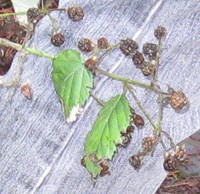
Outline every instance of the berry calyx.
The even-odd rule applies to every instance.
[[[92,57],[86,60],[84,64],[86,68],[92,72],[93,73],[95,73],[96,67],[98,60],[97,56],[92,56]]]

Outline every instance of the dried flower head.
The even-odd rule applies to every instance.
[[[84,13],[83,8],[82,8],[79,6],[72,6],[74,7],[69,7],[67,10],[68,16],[71,20],[75,21],[79,21],[83,19],[84,15]]]
[[[155,29],[154,34],[154,36],[159,40],[160,40],[166,36],[166,28],[162,27],[163,26],[159,26]]]
[[[188,99],[182,91],[176,91],[172,89],[169,90],[171,90],[170,92],[170,96],[168,98],[168,102],[171,106],[173,109],[177,110],[177,111],[182,109],[183,108],[187,105],[189,104],[189,100]]]
[[[135,170],[139,170],[139,169],[141,166],[143,160],[143,156],[138,155],[134,155],[129,158],[129,163],[133,166]]]
[[[189,158],[186,152],[186,150],[185,145],[181,146],[182,147],[178,146],[176,147],[176,151],[174,156],[174,158],[175,156],[178,161],[179,162],[182,164],[187,164],[189,162]]]
[[[82,38],[78,43],[78,48],[82,51],[86,53],[87,53],[91,52],[94,48],[95,45],[94,44],[91,40],[86,38]]]
[[[137,50],[138,46],[138,44],[133,40],[129,38],[125,39],[120,41],[120,47],[119,47],[123,54],[127,55],[125,56],[132,54]]]
[[[152,61],[148,61],[148,62],[145,61],[142,66],[141,69],[142,72],[144,76],[150,76],[154,74],[156,70],[155,62],[153,59]]]
[[[142,147],[144,152],[147,153],[151,152],[156,142],[157,138],[154,136],[148,136],[150,137],[145,137],[142,141]]]
[[[126,148],[128,146],[132,139],[132,137],[130,133],[123,133],[121,134],[122,142],[119,146]]]

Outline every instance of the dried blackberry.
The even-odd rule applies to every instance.
[[[139,169],[141,166],[143,158],[143,156],[138,155],[134,155],[129,158],[129,163],[133,166],[135,170],[139,170]]]
[[[99,164],[102,169],[100,173],[100,176],[110,175],[110,173],[109,168],[107,164],[103,162],[102,162]]]
[[[157,139],[153,136],[149,136],[151,137],[147,137],[142,140],[142,147],[144,152],[146,153],[151,152],[155,144],[156,140]]]
[[[142,72],[144,76],[150,76],[154,74],[156,70],[155,67],[156,69],[155,62],[153,59],[152,61],[148,61],[148,62],[145,61],[142,66],[141,69]]]
[[[119,145],[123,147],[126,148],[132,139],[132,137],[130,133],[122,133],[121,138],[122,136],[122,144]]]
[[[144,120],[143,119],[139,114],[133,113],[131,117],[133,122],[136,126],[136,127],[141,128],[144,126]]]
[[[165,155],[164,162],[163,166],[166,171],[172,171],[176,170],[177,166],[177,161],[174,157],[174,155],[173,157],[170,153],[166,153]]]
[[[136,66],[136,67],[141,68],[144,61],[144,57],[142,53],[138,51],[135,51],[137,52],[133,55],[132,59],[134,63]]]
[[[84,15],[84,13],[83,9],[79,6],[72,6],[74,7],[69,7],[67,10],[68,16],[71,20],[75,21],[79,21],[83,19]]]
[[[168,98],[168,101],[172,108],[176,110],[176,111],[180,110],[185,107],[185,106],[189,104],[189,100],[188,99],[182,91],[176,91],[171,88],[170,95]]]
[[[143,46],[143,52],[145,55],[149,57],[149,59],[155,59],[157,55],[158,51],[158,46],[156,44],[150,43],[145,43]]]
[[[29,22],[35,22],[36,19],[37,21],[37,18],[40,14],[40,10],[37,8],[32,8],[28,9],[27,13],[27,17]]]
[[[128,39],[122,40],[120,42],[120,47],[119,47],[123,54],[127,55],[126,56],[134,53],[138,47],[138,44],[133,40],[129,38],[126,38]]]
[[[160,26],[159,26],[155,29],[154,34],[154,36],[159,40],[160,40],[166,36],[166,29],[164,27]]]
[[[87,60],[86,61],[84,64],[86,68],[92,72],[93,73],[95,73],[97,62],[98,62],[98,58],[95,56],[93,56]]]
[[[126,133],[130,133],[134,131],[135,127],[132,125],[131,125],[127,127],[126,132]]]
[[[78,48],[82,51],[86,53],[87,53],[91,52],[94,48],[95,45],[94,44],[92,41],[86,38],[82,38],[78,43]]]
[[[176,149],[176,151],[174,157],[176,157],[176,159],[177,159],[179,163],[183,164],[183,165],[188,163],[189,162],[189,158],[186,152],[185,146],[184,145],[181,147],[177,146]]]
[[[55,33],[51,38],[51,42],[54,46],[59,47],[65,42],[65,36],[64,38],[63,34],[59,33]]]
[[[109,45],[108,40],[106,38],[102,37],[103,38],[99,38],[97,42],[98,48],[101,49],[107,49]]]

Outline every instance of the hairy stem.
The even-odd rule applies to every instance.
[[[135,94],[132,87],[128,84],[126,84],[126,86],[128,90],[132,96],[135,100],[137,104],[143,113],[149,121],[155,130],[157,130],[157,127],[150,115],[149,115],[139,100]]]
[[[96,71],[101,74],[105,75],[113,79],[124,82],[124,83],[128,83],[134,85],[147,89],[148,89],[160,94],[161,93],[163,92],[150,85],[144,83],[129,79],[125,77],[119,75],[113,74],[99,68],[97,68]]]
[[[176,144],[171,137],[166,131],[161,130],[161,134],[162,132],[167,138],[170,142],[171,145],[174,150],[176,150]]]
[[[44,52],[42,51],[37,50],[29,47],[25,47],[23,48],[22,45],[15,43],[12,42],[8,40],[1,38],[0,39],[0,45],[2,45],[13,48],[17,50],[25,49],[24,50],[27,52],[31,54],[34,54],[39,56],[48,58],[52,60],[53,60],[55,56],[52,55]]]

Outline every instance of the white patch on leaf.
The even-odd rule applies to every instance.
[[[67,118],[67,122],[70,123],[71,123],[77,120],[78,115],[81,115],[83,111],[83,107],[82,109],[79,104],[75,106],[74,106],[71,111],[69,117]]]

